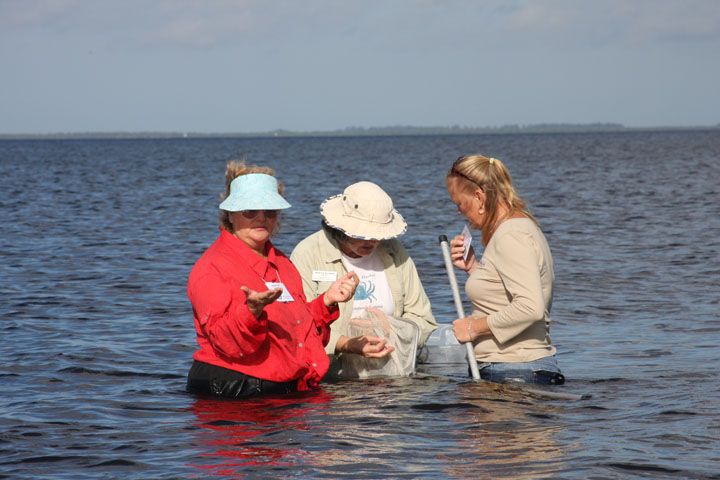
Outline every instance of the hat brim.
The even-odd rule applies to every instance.
[[[320,205],[320,212],[323,218],[328,225],[342,232],[349,237],[370,240],[384,240],[397,237],[405,233],[407,229],[407,224],[404,219],[394,208],[392,214],[392,220],[387,223],[380,223],[348,216],[344,212],[342,202],[342,194],[328,198]]]
[[[292,207],[282,196],[277,193],[271,192],[254,192],[254,195],[229,195],[219,206],[220,209],[228,211],[263,210],[280,210]]]

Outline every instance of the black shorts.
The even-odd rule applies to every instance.
[[[274,382],[257,378],[232,370],[198,361],[194,361],[188,375],[187,389],[189,393],[219,397],[241,398],[259,394],[284,394],[297,392],[297,380],[286,382]]]

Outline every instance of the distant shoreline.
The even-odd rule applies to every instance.
[[[462,126],[438,127],[393,126],[387,127],[351,127],[329,131],[292,131],[280,129],[266,132],[236,133],[164,132],[88,132],[25,134],[0,134],[0,140],[66,139],[165,139],[188,138],[282,138],[305,137],[393,136],[434,135],[495,135],[518,134],[571,133],[603,133],[636,132],[709,131],[720,131],[720,125],[683,127],[676,126],[654,127],[627,127],[621,124],[609,123],[593,123],[591,124],[554,124],[508,125],[497,127],[466,127]]]

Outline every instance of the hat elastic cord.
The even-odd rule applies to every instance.
[[[394,214],[392,212],[389,219],[389,220],[383,222],[374,220],[357,215],[347,213],[343,212],[342,215],[348,217],[361,220],[379,224],[388,224],[392,222],[394,218]]]

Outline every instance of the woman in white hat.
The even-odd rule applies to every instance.
[[[367,307],[378,309],[387,315],[412,321],[419,329],[419,349],[438,326],[431,312],[431,307],[413,262],[400,242],[395,238],[406,232],[406,222],[394,208],[391,198],[376,184],[364,181],[348,186],[343,193],[329,198],[321,205],[322,229],[301,241],[292,252],[291,259],[301,274],[306,297],[310,299],[317,297],[330,283],[352,271],[357,273],[360,280],[353,301],[341,304],[339,319],[332,325],[330,339],[326,347],[327,354],[355,354],[370,358],[384,358],[394,350],[394,346],[388,344],[386,339],[367,335],[352,337],[346,335],[349,319],[359,317]]]
[[[188,283],[188,295],[192,305],[199,349],[193,354],[194,362],[188,375],[187,390],[192,393],[228,397],[243,397],[259,393],[286,393],[314,388],[328,370],[329,363],[324,347],[330,336],[329,325],[339,316],[338,303],[351,299],[358,281],[353,271],[340,277],[321,295],[307,303],[299,273],[285,255],[274,247],[270,241],[280,211],[291,206],[281,195],[282,187],[275,178],[271,169],[231,162],[227,165],[225,198],[220,205],[220,236],[205,252],[192,268]]]

